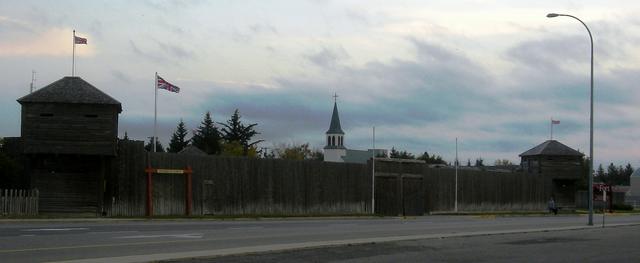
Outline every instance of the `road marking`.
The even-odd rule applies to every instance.
[[[426,239],[479,236],[488,235],[515,234],[517,233],[540,232],[555,230],[563,231],[570,230],[592,229],[597,227],[589,226],[575,226],[571,227],[550,228],[542,229],[511,230],[493,231],[466,232],[449,234],[431,234],[383,237],[363,238],[340,240],[314,241],[305,242],[264,245],[218,249],[180,252],[137,255],[97,258],[89,258],[57,262],[74,263],[100,263],[104,262],[119,263],[148,262],[176,259],[221,256],[232,255],[246,253],[256,253],[308,248],[317,248],[335,246],[359,244],[366,244],[383,242]],[[626,224],[619,224],[620,227]]]
[[[349,244],[380,242],[425,239],[460,237],[467,237],[483,235],[493,235],[519,233],[525,233],[553,231],[575,230],[586,229],[595,229],[600,227],[588,226],[570,226],[566,227],[531,229],[524,229],[504,231],[462,232],[403,236],[342,240],[324,241],[325,245],[332,242],[341,242]],[[115,247],[120,247],[136,245],[171,244],[172,243],[185,243],[211,241],[210,239],[183,239],[181,240],[174,240],[135,242],[112,244],[105,244],[73,246],[50,247],[38,248],[14,249],[0,250],[0,253],[14,253],[40,251],[47,251],[73,249]],[[63,261],[66,262],[145,262],[152,261],[153,256],[161,254],[145,255],[90,259],[82,259],[71,261]],[[164,254],[172,256],[164,259],[182,258],[177,254],[182,253],[192,255],[197,252],[204,254],[201,256],[220,255],[227,255],[234,254],[234,250],[238,253],[247,253],[246,249],[251,247],[234,248],[214,250],[185,252],[171,253]],[[639,223],[614,223],[606,227],[615,227],[640,225]],[[137,261],[131,261],[131,257],[137,257]],[[306,247],[314,247],[309,245],[313,242],[308,242]],[[217,253],[211,254],[212,251],[217,251]],[[241,250],[246,250],[242,252],[237,252]],[[304,243],[295,243],[299,245]],[[284,244],[276,244],[275,246]],[[106,259],[114,259],[112,260],[104,260]],[[273,248],[268,251],[273,251]]]
[[[260,226],[257,226],[253,227],[233,227],[225,228],[228,230],[251,230],[264,229],[264,227]]]
[[[31,234],[24,234],[20,236],[25,237],[32,237],[37,235]]]
[[[329,224],[328,227],[351,227],[358,226],[358,224],[352,223],[345,223],[343,224]]]
[[[126,233],[137,233],[141,231],[96,231],[94,232],[88,232],[88,234],[109,234]]]
[[[21,231],[29,232],[48,231],[71,231],[84,230],[88,230],[88,228],[42,228],[40,229],[24,229]]]
[[[192,238],[190,239],[197,238],[202,238],[204,234],[200,233],[191,233],[189,234],[180,234],[166,235],[168,234],[162,235],[143,235],[129,236],[115,237],[113,238],[124,239],[135,239],[154,238],[167,238],[165,237],[174,238]]]

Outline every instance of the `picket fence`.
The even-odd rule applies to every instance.
[[[39,193],[37,189],[28,190],[10,189],[0,189],[0,216],[34,216],[38,215],[38,205]]]

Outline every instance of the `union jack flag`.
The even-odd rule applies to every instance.
[[[85,44],[86,46],[87,42],[87,38],[77,37],[79,36],[74,36],[74,44]]]
[[[172,92],[179,93],[180,89],[180,88],[166,81],[162,78],[159,75],[157,78],[157,88],[160,89],[164,89]]]

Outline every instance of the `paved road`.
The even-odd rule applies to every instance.
[[[305,262],[347,262],[351,263],[400,262],[618,262],[638,262],[640,258],[640,225],[609,228],[598,228],[577,230],[496,235],[402,241],[309,249],[304,249],[265,253],[209,258],[204,258],[168,261],[164,263],[235,263],[264,262],[290,263]]]
[[[452,216],[427,216],[409,219],[389,218],[339,219],[261,220],[226,221],[186,220],[174,221],[128,221],[110,220],[90,222],[14,222],[0,221],[0,259],[4,262],[33,262],[79,260],[86,262],[133,262],[242,253],[332,245],[351,244],[471,235],[528,231],[539,231],[547,229],[568,229],[585,227],[586,216],[496,217]],[[640,216],[609,216],[606,223],[617,224],[640,223]],[[600,223],[596,215],[596,226]]]

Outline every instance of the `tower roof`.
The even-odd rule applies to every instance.
[[[555,140],[547,140],[539,145],[519,155],[520,157],[529,156],[578,156],[585,156],[581,153]]]
[[[121,110],[121,103],[103,92],[84,80],[77,76],[71,77],[67,76],[44,87],[32,93],[22,97],[17,100],[20,103],[62,103],[115,105]]]
[[[343,130],[341,128],[338,111],[337,106],[337,102],[334,102],[334,107],[329,130],[325,133],[328,134],[344,134]]]

